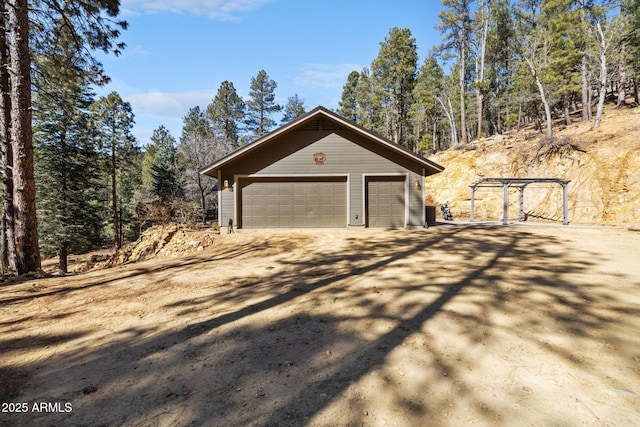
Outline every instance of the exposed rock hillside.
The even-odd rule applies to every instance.
[[[576,122],[560,131],[556,130],[554,142],[544,142],[543,136],[531,128],[479,140],[461,149],[437,153],[430,158],[446,168],[444,172],[427,179],[425,187],[427,205],[438,205],[448,201],[455,219],[468,220],[470,212],[471,184],[482,178],[496,177],[529,178],[558,178],[568,180],[569,218],[570,224],[591,224],[636,226],[640,224],[640,107],[616,110],[612,108],[606,109],[600,128],[591,132],[592,123]],[[562,221],[562,190],[559,184],[535,184],[527,187],[524,193],[524,209],[528,214],[528,221]],[[503,208],[501,188],[481,188],[476,191],[475,204],[475,220],[500,220]],[[519,190],[513,187],[509,194],[509,221],[518,221]]]

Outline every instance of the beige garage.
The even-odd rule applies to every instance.
[[[405,176],[394,177],[376,176],[366,178],[366,198],[365,202],[367,215],[366,224],[368,227],[379,228],[394,228],[404,226],[406,213],[405,204]]]
[[[200,171],[218,180],[218,216],[221,229],[225,230],[230,222],[239,229],[282,228],[348,228],[369,227],[388,228],[425,226],[424,183],[427,177],[443,170],[443,167],[417,154],[322,107],[317,108],[225,156]]]
[[[346,177],[327,178],[303,177],[294,178],[247,178],[239,180],[241,222],[237,225],[242,228],[332,228],[347,227],[347,212]]]

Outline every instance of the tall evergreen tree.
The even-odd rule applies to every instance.
[[[224,80],[221,84],[216,95],[211,103],[206,110],[206,115],[216,136],[221,140],[228,152],[232,151],[239,147],[240,135],[240,126],[245,116],[245,104],[241,98],[237,93],[233,83]]]
[[[548,88],[553,88],[556,99],[561,100],[566,124],[570,124],[570,106],[573,96],[581,91],[581,76],[579,72],[582,58],[581,47],[581,40],[582,28],[580,11],[573,7],[574,0],[546,0],[542,8],[543,12],[542,18],[548,36],[550,52],[548,68],[545,73],[544,80]]]
[[[48,99],[37,99],[40,107],[35,114],[34,140],[36,151],[36,175],[37,179],[40,243],[45,255],[59,254],[58,268],[61,273],[67,273],[67,257],[69,253],[82,253],[94,248],[102,242],[102,217],[103,207],[99,183],[100,171],[98,167],[98,156],[92,146],[87,117],[87,108],[91,100],[91,95],[79,87],[76,94],[64,94],[65,97],[75,97],[66,100],[66,105],[62,109],[58,99],[52,97]]]
[[[487,39],[487,50],[486,55],[488,59],[487,68],[488,75],[486,79],[489,83],[488,91],[491,96],[485,97],[488,101],[489,120],[491,121],[491,133],[502,133],[505,128],[515,124],[512,112],[517,104],[517,100],[512,96],[513,80],[517,62],[512,48],[514,33],[513,19],[508,0],[493,0],[491,10],[491,24],[488,30]]]
[[[414,144],[418,152],[424,153],[430,148],[439,149],[438,136],[440,116],[438,113],[438,104],[436,98],[442,93],[444,73],[435,56],[432,54],[426,58],[424,64],[420,67],[417,77],[413,97],[415,101],[411,109],[411,118],[413,122],[414,136]]]
[[[13,153],[11,141],[11,100],[9,91],[10,87],[9,68],[3,65],[0,69],[0,157],[2,181],[2,213],[0,221],[1,235],[1,252],[0,259],[2,275],[9,270],[17,271],[17,260],[15,246],[14,229],[13,188]],[[9,64],[9,59],[6,26],[6,2],[0,2],[0,60],[2,64]]]
[[[351,120],[357,123],[358,121],[357,110],[358,106],[357,101],[357,92],[360,75],[359,71],[353,71],[348,75],[347,82],[344,84],[341,99],[339,105],[340,107],[338,111],[342,116]]]
[[[38,241],[34,169],[34,157],[32,136],[31,59],[29,44],[29,31],[28,0],[7,0],[8,23],[10,92],[11,129],[10,134],[13,157],[13,227],[15,246],[15,263],[18,274],[40,269],[41,261]]]
[[[367,128],[375,131],[381,134],[385,132],[384,124],[382,120],[382,97],[380,89],[376,85],[375,79],[372,77],[370,68],[365,67],[360,73],[356,88],[355,100],[357,105],[356,114],[359,124]]]
[[[265,70],[260,70],[256,76],[251,79],[250,90],[249,95],[250,99],[247,103],[247,128],[254,136],[258,137],[267,133],[276,123],[272,118],[272,114],[282,111],[282,107],[275,102],[275,91],[277,84],[274,80],[270,79]]]
[[[50,35],[57,38],[57,45],[52,47],[45,57],[35,57],[38,71],[35,76],[35,90],[34,104],[38,106],[34,114],[34,138],[37,182],[40,244],[45,255],[59,254],[59,272],[67,273],[67,257],[69,253],[86,252],[102,242],[102,213],[103,207],[99,183],[100,172],[94,137],[89,121],[89,106],[93,100],[93,94],[88,87],[89,76],[75,66],[77,53],[74,49],[66,25],[61,25]]]
[[[636,104],[640,104],[640,0],[621,0],[620,14],[622,18],[623,36],[621,40],[621,47],[624,46],[624,51],[626,54],[625,61],[631,71],[631,79],[633,84],[634,100]]]
[[[284,108],[284,113],[282,118],[281,123],[287,123],[292,120],[302,115],[306,112],[304,104],[304,99],[299,98],[298,94],[294,94],[294,96],[289,97],[286,104]]]
[[[478,0],[477,10],[474,15],[473,25],[472,29],[473,33],[474,49],[474,83],[473,85],[476,98],[476,107],[477,121],[476,136],[481,137],[483,133],[483,124],[485,95],[488,90],[488,85],[485,79],[486,59],[486,52],[488,40],[489,25],[491,18],[491,2],[488,0]]]
[[[198,105],[189,109],[186,116],[183,119],[183,124],[182,133],[180,139],[181,141],[193,134],[206,135],[213,134],[211,124],[204,111],[202,111]]]
[[[444,36],[443,44],[440,48],[441,51],[453,51],[457,60],[459,93],[460,105],[460,125],[461,139],[465,144],[467,141],[466,104],[467,82],[466,76],[467,68],[467,60],[469,52],[471,23],[470,16],[470,8],[473,0],[443,0],[442,4],[444,7],[439,16],[441,21],[438,27]]]
[[[197,200],[203,212],[207,207],[207,197],[214,194],[214,183],[212,179],[199,173],[200,170],[229,152],[223,144],[219,144],[208,120],[199,107],[193,107],[183,119],[183,129],[178,150],[187,182],[185,188],[192,198]]]
[[[151,144],[152,150],[155,154],[150,170],[151,178],[151,192],[163,203],[167,203],[182,198],[183,194],[182,186],[179,177],[176,142],[174,138],[165,127],[161,125],[158,129],[154,130],[151,140]],[[151,149],[148,146],[147,152]]]
[[[546,138],[550,140],[553,136],[550,93],[544,82],[545,70],[550,61],[548,47],[548,35],[544,29],[544,23],[541,23],[542,7],[544,0],[518,0],[519,6],[516,10],[514,48],[518,55],[520,60],[525,64],[538,91],[540,100],[543,106],[546,123]]]
[[[379,53],[372,65],[373,76],[382,93],[383,107],[387,116],[385,120],[387,130],[386,135],[396,143],[406,145],[405,137],[407,133],[408,123],[408,114],[412,101],[411,97],[416,77],[418,56],[416,42],[409,29],[401,29],[394,27],[381,45]]]
[[[100,64],[92,58],[91,51],[97,49],[107,52],[113,50],[118,52],[124,44],[113,45],[119,34],[118,28],[127,28],[124,21],[114,21],[119,11],[119,0],[108,0],[97,2],[89,0],[38,0],[30,2],[26,0],[8,0],[1,3],[6,9],[8,20],[3,28],[9,28],[2,35],[4,44],[0,44],[4,64],[9,64],[9,78],[0,78],[0,93],[9,93],[8,102],[0,103],[0,117],[5,117],[7,109],[11,110],[10,131],[2,134],[3,167],[12,167],[11,184],[5,172],[3,179],[4,203],[12,197],[12,205],[3,210],[3,262],[11,258],[18,273],[35,270],[41,266],[38,241],[34,173],[33,137],[31,99],[31,51],[40,52],[48,48],[50,30],[63,21],[72,35],[75,50],[82,56],[83,71],[94,73],[101,69]],[[8,164],[9,144],[13,162],[12,166]],[[12,242],[6,241],[13,231]],[[5,139],[8,134],[10,142]]]
[[[117,180],[120,160],[124,158],[123,154],[132,151],[135,141],[131,133],[134,122],[134,116],[130,104],[122,100],[117,92],[112,92],[91,105],[93,125],[98,129],[100,146],[109,154],[109,174],[111,178],[111,196],[114,242],[116,249],[120,248],[122,243],[120,227]]]

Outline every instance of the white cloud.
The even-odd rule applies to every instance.
[[[163,125],[177,139],[181,136],[183,120],[190,108],[197,106],[204,109],[212,100],[215,91],[199,91],[176,93],[170,93],[153,90],[148,92],[130,92],[126,94],[121,94],[123,100],[130,103],[135,117],[135,124],[132,132],[139,144],[146,145],[154,130]]]
[[[123,96],[123,99],[131,104],[134,114],[139,115],[143,115],[160,119],[181,119],[187,113],[189,109],[198,105],[204,108],[210,103],[214,95],[213,91],[200,91],[177,93],[171,93],[156,91],[151,91],[144,93],[135,93]]]
[[[147,57],[151,55],[151,52],[145,48],[141,45],[136,45],[131,48],[127,47],[123,52],[123,55],[130,57]]]
[[[308,63],[299,67],[301,73],[295,79],[296,86],[307,88],[322,88],[331,89],[342,88],[346,82],[349,74],[353,71],[358,71],[362,70],[363,66],[356,64],[326,64]]]
[[[146,13],[159,13],[164,12],[180,14],[185,13],[191,14],[197,16],[204,16],[222,21],[231,21],[238,20],[240,13],[253,11],[265,4],[272,2],[274,0],[122,0],[122,7],[123,13],[130,15],[134,15],[139,11]]]

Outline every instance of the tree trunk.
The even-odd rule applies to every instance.
[[[59,258],[58,267],[59,273],[64,274],[68,273],[68,249],[66,243],[62,243],[59,249]]]
[[[624,43],[622,43],[620,55],[619,66],[618,94],[617,108],[623,107],[626,102],[626,88],[628,81],[627,82],[626,61],[626,51]]]
[[[564,95],[563,104],[563,111],[565,118],[565,123],[567,126],[571,125],[570,106],[570,95],[566,94]]]
[[[606,96],[607,76],[606,39],[599,21],[596,26],[597,32],[600,38],[600,68],[599,91],[599,95],[598,104],[595,121],[592,130],[596,130],[599,126],[604,106]]]
[[[550,104],[546,98],[544,88],[535,69],[535,67],[531,60],[525,57],[525,61],[526,61],[535,80],[536,85],[538,88],[541,99],[544,106],[547,125],[546,128],[546,137],[550,139],[553,135],[552,130],[552,118]]]
[[[11,139],[13,151],[13,175],[14,193],[13,204],[14,208],[15,230],[16,264],[18,275],[41,268],[41,262],[38,243],[34,169],[34,155],[32,139],[31,81],[30,74],[29,30],[28,7],[27,0],[7,0],[10,32],[9,39],[11,86],[10,96],[11,100]]]
[[[457,136],[457,132],[455,123],[455,119],[453,113],[453,109],[451,105],[450,99],[448,97],[448,108],[440,97],[434,98],[441,104],[450,126],[451,135],[450,144],[449,148],[453,148],[458,143]]]
[[[112,215],[113,219],[114,239],[114,244],[117,251],[121,247],[119,220],[117,197],[117,190],[116,173],[117,169],[116,148],[116,144],[112,140],[111,161],[111,170],[112,192]],[[112,135],[115,135],[115,129],[113,129]]]
[[[10,79],[8,69],[3,65],[0,69],[0,158],[2,182],[2,214],[0,222],[1,241],[0,266],[3,275],[9,270],[16,271],[14,231],[13,186],[13,152],[11,144],[11,117],[10,88]],[[1,64],[8,64],[9,60],[7,42],[7,35],[5,29],[5,2],[0,4],[0,58]]]
[[[581,60],[581,102],[582,106],[581,117],[581,121],[588,121],[592,119],[591,98],[590,74],[588,70],[588,64],[589,60],[587,50],[587,43],[583,40],[581,44],[582,53]],[[587,15],[588,11],[584,0],[580,0],[579,5],[581,13],[581,23],[585,28],[588,24],[588,20]]]
[[[591,120],[592,116],[591,103],[591,90],[589,82],[589,76],[587,64],[588,60],[586,53],[583,53],[581,68],[582,90],[582,121],[587,121]]]
[[[481,2],[478,7],[482,9],[482,35],[481,39],[479,61],[476,58],[476,75],[477,79],[476,83],[476,99],[477,115],[478,119],[477,124],[477,138],[482,138],[483,117],[484,95],[484,75],[485,63],[486,47],[488,31],[488,13],[485,14],[485,3]],[[490,3],[486,6],[491,7]]]
[[[204,186],[204,184],[200,174],[198,172],[197,177],[198,186],[200,193],[201,205],[201,209],[203,213],[202,217],[203,219],[203,224],[206,224],[206,189]]]
[[[437,122],[434,114],[432,130],[432,141],[434,149],[434,151],[439,151],[439,145],[437,135]]]
[[[465,103],[466,95],[465,72],[466,67],[463,48],[459,54],[459,68],[460,66],[459,75],[460,103],[461,132],[461,139],[463,143],[467,144],[466,123],[466,101]]]

